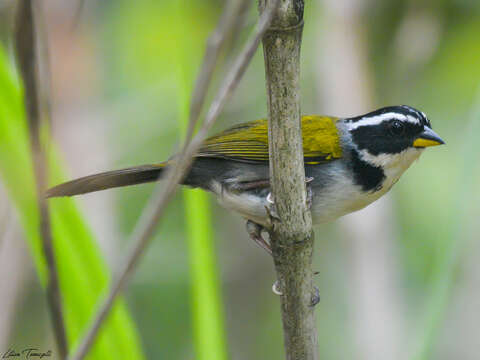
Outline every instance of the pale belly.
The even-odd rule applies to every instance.
[[[346,187],[345,181],[351,180],[342,179],[342,181],[334,183],[333,185],[321,188],[322,189],[313,187],[314,196],[311,209],[313,224],[319,224],[329,222],[349,213],[359,210],[370,204],[379,198],[387,192],[389,188],[383,188],[379,191],[367,193],[361,191],[360,187],[350,183]],[[243,217],[262,225],[268,225],[268,220],[266,208],[269,204],[266,200],[266,196],[259,196],[255,194],[247,192],[242,193],[230,192],[225,190],[216,192],[219,203],[224,207],[238,213]]]
[[[321,191],[321,194],[314,199],[312,206],[312,219],[314,224],[320,224],[333,221],[344,215],[360,210],[374,202],[390,190],[386,187],[374,192],[363,192],[359,186],[351,184],[352,185],[347,187],[335,186],[329,187],[328,191]]]

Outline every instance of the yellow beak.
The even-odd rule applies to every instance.
[[[428,127],[424,126],[424,130],[413,142],[413,147],[418,148],[423,148],[433,146],[440,145],[445,143],[433,130]]]

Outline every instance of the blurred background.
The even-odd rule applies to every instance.
[[[388,195],[362,211],[316,229],[314,265],[321,301],[316,310],[321,359],[478,359],[480,311],[480,241],[480,185],[480,2],[473,0],[416,1],[410,0],[307,0],[302,50],[302,113],[355,116],[386,105],[407,104],[424,111],[448,145],[427,150]],[[224,2],[219,0],[187,1],[179,0],[85,1],[76,25],[77,1],[45,0],[44,15],[48,38],[52,96],[51,133],[66,179],[111,169],[163,161],[180,147],[190,92],[205,48],[206,39],[218,21]],[[218,359],[282,359],[283,342],[278,298],[270,290],[275,278],[272,260],[248,239],[242,218],[221,209],[210,196],[193,199],[179,191],[161,222],[153,242],[125,292],[125,307],[145,359],[196,359],[194,290],[195,268],[192,241],[196,228],[205,229],[199,241],[213,242],[211,269],[218,280],[219,298],[214,317],[225,327],[224,339],[220,339]],[[10,347],[33,345],[43,348],[54,348],[45,295],[33,260],[35,251],[25,240],[27,231],[14,193],[23,191],[7,180],[6,167],[0,168],[0,354]],[[144,185],[84,195],[74,200],[110,270],[117,268],[128,247],[127,240],[155,185]],[[266,116],[263,55],[260,49],[215,127],[216,131],[237,123]],[[215,77],[217,86],[257,20],[256,4],[253,0],[238,19],[241,30],[228,40]],[[0,5],[0,41],[7,58],[12,65],[12,23],[15,1],[1,0]],[[0,97],[9,98],[8,88],[2,87]],[[0,151],[5,164],[10,153]],[[199,215],[200,225],[191,223]],[[7,161],[16,162],[14,153]]]

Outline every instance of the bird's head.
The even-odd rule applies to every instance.
[[[429,121],[424,113],[408,106],[403,105],[386,107],[357,117],[343,119],[343,124],[351,140],[351,145],[361,159],[375,166],[385,168],[395,166],[399,163],[409,164],[419,156],[424,148],[445,143],[432,129]]]

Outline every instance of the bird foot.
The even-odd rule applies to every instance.
[[[250,220],[247,220],[246,227],[247,232],[252,240],[269,254],[272,255],[271,245],[268,241],[264,239],[262,235],[262,231],[265,230],[264,227]]]
[[[277,282],[276,280],[272,286],[272,290],[275,295],[282,296],[283,294],[283,293],[280,289],[279,282],[277,279]]]
[[[314,286],[314,293],[312,294],[310,306],[313,307],[315,307],[320,301],[320,296],[318,287]]]
[[[269,217],[269,219],[274,219],[280,221],[281,221],[281,218],[280,218],[276,209],[275,204],[272,193],[270,192],[269,192],[266,198],[267,205],[266,203],[265,208]]]

